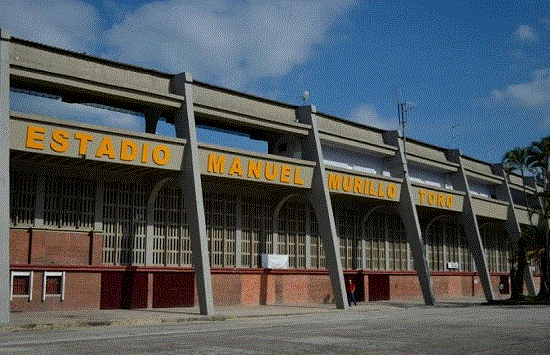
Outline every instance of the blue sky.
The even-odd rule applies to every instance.
[[[13,1],[1,1],[0,27],[10,29],[12,35],[80,52],[172,73],[188,71],[198,80],[291,104],[300,104],[302,91],[310,90],[310,101],[320,112],[387,129],[397,129],[396,90],[400,90],[403,98],[418,105],[410,113],[406,133],[410,137],[443,147],[458,147],[467,155],[482,160],[499,161],[504,152],[516,146],[523,146],[550,134],[550,4],[545,1],[353,1],[112,1]],[[50,110],[67,113],[85,120],[140,129],[143,122],[126,115],[118,115],[88,107],[62,108],[55,102]],[[31,110],[43,105],[39,99],[12,94],[12,108]]]

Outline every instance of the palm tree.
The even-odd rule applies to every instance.
[[[533,142],[530,148],[530,155],[528,162],[530,166],[540,173],[543,186],[543,191],[537,195],[541,202],[541,209],[539,215],[537,226],[533,231],[533,236],[537,243],[539,253],[537,253],[540,263],[541,281],[539,297],[544,298],[550,297],[550,243],[548,231],[548,219],[550,216],[550,188],[549,184],[550,152],[550,137],[545,137],[539,142]]]
[[[529,200],[529,196],[527,192],[525,181],[525,173],[528,171],[533,172],[537,170],[545,170],[539,166],[545,161],[548,162],[544,155],[545,150],[541,150],[537,147],[541,145],[533,145],[528,147],[517,147],[505,154],[503,158],[503,164],[508,173],[519,170],[522,179],[523,194],[524,202],[529,214],[529,221],[531,226],[533,226],[533,222],[532,217],[535,212],[532,205],[532,201]],[[543,149],[550,149],[550,139],[548,142],[548,147],[544,146]],[[546,170],[548,173],[548,169],[546,166]]]
[[[550,155],[550,136],[548,137],[542,138],[540,142],[533,142],[529,148],[530,152],[529,151],[528,163],[529,167],[539,171],[545,191],[549,183]]]
[[[516,147],[504,154],[503,160],[503,164],[507,171],[510,172],[519,170],[523,178],[530,162],[531,153],[531,149],[528,147]]]
[[[522,297],[523,285],[523,279],[525,271],[527,267],[526,252],[525,250],[526,246],[526,241],[525,236],[522,234],[517,242],[515,260],[517,263],[517,268],[512,268],[512,291],[511,295],[512,299],[518,299]],[[527,194],[524,182],[525,173],[530,162],[531,153],[529,148],[516,147],[504,155],[503,160],[503,164],[508,173],[519,170],[522,178],[524,197],[527,203]]]

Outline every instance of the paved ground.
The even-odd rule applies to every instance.
[[[278,306],[244,307],[217,307],[218,315],[210,318],[200,317],[197,309],[178,309],[122,311],[96,311],[85,314],[69,313],[30,315],[26,314],[12,315],[12,322],[21,322],[4,328],[0,335],[0,353],[5,354],[247,354],[366,354],[374,353],[395,354],[550,354],[550,306],[501,306],[483,305],[478,299],[442,301],[431,308],[415,302],[386,302],[361,304],[347,311],[337,310],[330,306],[313,305],[306,307]],[[29,327],[29,319],[40,320],[59,320],[56,326],[38,322],[41,326]],[[75,323],[65,323],[63,316],[82,317]],[[110,326],[92,326],[95,320],[97,325],[112,321]]]
[[[215,307],[215,314],[211,316],[201,316],[198,306],[182,308],[148,309],[122,310],[85,310],[38,312],[11,313],[9,325],[0,325],[0,331],[15,331],[57,329],[71,327],[80,327],[110,325],[152,325],[193,321],[216,321],[244,317],[249,318],[258,317],[324,313],[329,312],[338,312],[333,304],[299,304],[295,305],[243,306],[235,306]],[[423,306],[423,301],[419,299],[411,299],[400,302],[371,302],[359,303],[357,309],[378,309],[383,306],[395,304],[402,307]],[[482,304],[485,299],[477,298],[461,298],[457,299],[445,299],[438,302],[439,306],[458,304]]]
[[[275,316],[286,316],[304,314],[317,314],[337,311],[333,305],[319,305],[285,305],[263,306],[237,306],[215,307],[215,314],[211,316],[200,315],[198,306],[182,308],[148,309],[120,310],[85,310],[40,312],[10,313],[10,324],[0,326],[0,331],[10,331],[14,332],[30,330],[38,330],[59,329],[71,327],[83,327],[111,325],[115,326],[128,325],[153,325],[199,321],[220,321],[237,318],[249,318]],[[380,307],[375,303],[358,305],[362,308]]]

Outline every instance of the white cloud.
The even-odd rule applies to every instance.
[[[380,116],[376,109],[373,105],[367,104],[363,104],[354,109],[352,113],[350,119],[359,123],[385,130],[394,130],[398,129],[397,119],[393,118],[389,119],[385,117]]]
[[[546,115],[550,114],[550,67],[544,69],[534,70],[531,74],[531,80],[526,82],[507,86],[507,87],[501,90],[493,90],[487,98],[480,100],[488,106],[504,108],[509,107],[517,109],[521,109],[535,113],[541,113]]]
[[[129,7],[112,0],[90,3],[80,0],[57,1],[53,0],[0,0],[0,27],[9,29],[12,36],[71,50],[175,73],[190,71],[197,79],[239,90],[261,78],[279,78],[310,58],[314,46],[326,41],[329,27],[337,22],[358,0],[302,1],[266,1],[215,0],[204,3],[188,1],[157,1]],[[54,102],[46,113],[68,115],[79,117],[86,121],[118,126],[130,125],[133,129],[136,123],[133,117],[118,116],[118,122],[111,122],[113,115],[105,114],[88,107],[80,107],[69,110]],[[38,101],[16,99],[21,103],[25,102],[32,109]]]
[[[333,0],[324,2],[243,2],[227,1],[209,2],[207,6],[187,2],[175,1],[148,3],[132,13],[126,14],[123,21],[106,32],[107,56],[172,72],[190,71],[195,77],[239,89],[246,83],[264,77],[279,77],[288,73],[294,66],[305,62],[311,54],[312,47],[324,40],[329,26],[338,20],[339,16],[352,6],[354,2]]]
[[[531,73],[531,80],[527,82],[508,86],[502,90],[492,90],[489,97],[484,100],[486,104],[496,104],[509,106],[531,110],[537,110],[550,111],[550,68],[543,68],[545,69],[536,70]]]
[[[40,1],[22,0],[0,0],[0,7],[0,27],[9,29],[13,37],[17,37],[71,50],[92,52],[101,35],[100,20],[99,14],[93,6],[78,0],[67,1],[45,0]]]
[[[327,39],[327,32],[330,26],[338,22],[346,12],[356,4],[357,0],[301,1],[266,1],[216,0],[203,3],[190,1],[176,0],[147,2],[139,6],[125,6],[110,0],[94,4],[78,0],[57,1],[53,0],[32,1],[28,0],[0,0],[0,27],[10,29],[13,36],[31,40],[55,46],[174,73],[189,71],[198,79],[238,89],[260,78],[270,77],[275,78],[283,76],[310,58],[313,48]]]
[[[535,42],[538,41],[538,37],[536,33],[527,25],[520,25],[514,33],[513,36],[516,39],[523,41],[531,42]]]

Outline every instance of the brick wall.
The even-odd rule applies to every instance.
[[[320,303],[333,302],[334,298],[330,281],[328,274],[316,272],[311,273],[303,270],[270,271],[265,270],[213,270],[212,275],[212,284],[214,300],[214,305],[230,305],[293,304]]]
[[[11,265],[18,264],[47,265],[100,265],[102,260],[102,235],[98,233],[84,232],[37,230],[32,229],[12,229],[10,232],[10,261]]]
[[[10,229],[10,267],[12,271],[33,271],[33,279],[32,300],[24,296],[13,296],[10,304],[13,312],[34,311],[45,311],[67,309],[81,309],[100,308],[101,273],[87,268],[101,265],[102,251],[102,235],[97,233],[85,232],[41,230],[31,229]],[[44,271],[65,272],[64,300],[59,296],[47,296],[42,300]]]
[[[32,301],[29,301],[28,297],[24,296],[14,296],[10,303],[12,312],[43,311],[47,311],[73,309],[98,309],[100,301],[100,283],[101,277],[100,273],[66,272],[65,279],[65,291],[64,300],[59,296],[47,296],[42,300],[44,271],[33,271],[33,278]]]

